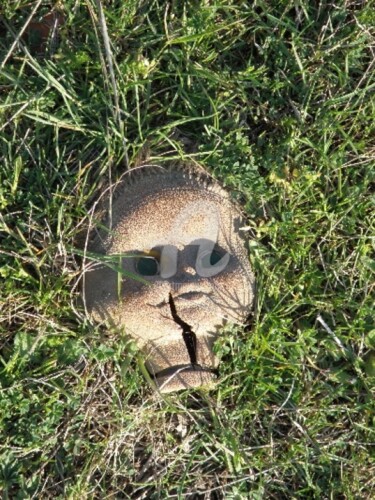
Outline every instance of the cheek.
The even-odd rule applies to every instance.
[[[138,304],[138,308],[148,304],[155,305],[162,301],[166,292],[164,284],[161,282],[154,282],[146,279],[149,283],[148,285],[131,278],[124,278],[121,283],[121,297],[123,305],[130,304]]]
[[[230,319],[236,321],[242,321],[247,315],[252,299],[252,290],[248,277],[239,269],[233,269],[233,270],[219,274],[210,279],[214,300],[217,306],[221,311],[223,315],[226,315]]]
[[[179,335],[179,330],[171,316],[168,304],[169,288],[168,283],[161,281],[154,282],[149,285],[145,285],[134,280],[127,279],[122,282],[121,298],[111,312],[117,323],[125,326],[125,329],[139,341],[141,347],[149,341],[155,341],[161,337]]]

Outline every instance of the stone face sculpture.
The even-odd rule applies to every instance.
[[[244,239],[240,230],[244,224],[239,209],[225,190],[202,170],[187,164],[171,164],[166,168],[145,165],[126,175],[114,189],[110,206],[103,220],[99,217],[98,224],[88,244],[83,281],[83,295],[88,313],[95,320],[122,327],[131,335],[146,356],[146,365],[160,390],[164,392],[210,384],[215,380],[214,369],[219,365],[212,348],[222,326],[228,322],[242,322],[248,314],[253,302],[254,278],[250,267]]]

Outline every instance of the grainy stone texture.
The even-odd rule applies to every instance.
[[[83,288],[85,302],[89,315],[95,320],[122,327],[134,338],[147,357],[147,366],[152,374],[164,373],[157,380],[163,392],[206,384],[215,378],[210,370],[217,367],[218,361],[211,349],[221,327],[228,321],[239,322],[244,320],[252,307],[254,282],[241,229],[244,224],[240,211],[226,191],[203,171],[188,164],[172,164],[165,168],[146,165],[123,177],[107,201],[106,215],[91,235],[88,251],[113,257],[113,265],[122,267],[122,274],[105,264],[86,259]],[[137,264],[142,256],[153,256],[158,267],[158,273],[151,276],[139,275]],[[192,341],[195,359],[192,359],[181,327],[172,316],[171,299],[180,322],[188,324],[193,334]],[[219,261],[211,266],[210,257],[213,252]],[[102,216],[98,210],[99,221]]]

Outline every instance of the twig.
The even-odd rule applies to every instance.
[[[345,356],[346,357],[348,357],[349,353],[348,349],[346,348],[342,342],[336,335],[323,319],[319,313],[316,319],[323,327],[326,331],[326,332],[330,334],[333,339]]]

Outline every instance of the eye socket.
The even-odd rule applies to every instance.
[[[230,258],[229,253],[225,253],[222,249],[214,248],[215,249],[199,250],[196,263],[196,271],[199,276],[203,278],[211,278],[222,272],[227,266],[229,262]]]
[[[143,276],[154,276],[158,274],[159,274],[159,264],[158,260],[154,257],[150,256],[144,256],[137,259],[136,264],[136,268],[138,273]]]
[[[202,268],[209,269],[220,261],[222,257],[222,255],[219,251],[215,250],[214,249],[211,253],[209,252],[203,253],[200,257],[200,264]]]

